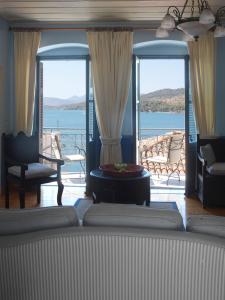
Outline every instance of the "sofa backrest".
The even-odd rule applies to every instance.
[[[176,231],[165,231],[144,229],[92,227],[72,227],[74,228],[55,229],[47,231],[42,231],[12,236],[0,236],[0,299],[9,300],[70,300],[74,299],[85,300],[135,300],[139,299],[170,300],[225,300],[225,243],[224,239],[209,237],[203,235]]]

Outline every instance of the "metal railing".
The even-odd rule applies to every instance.
[[[139,140],[138,144],[139,149],[139,153],[143,153],[143,149],[150,149],[149,154],[152,150],[154,155],[158,155],[164,151],[166,154],[167,150],[167,143],[161,143],[162,140],[166,139],[166,137],[176,132],[185,132],[184,128],[141,128],[139,134]],[[58,134],[60,138],[61,151],[63,156],[74,153],[75,145],[82,149],[86,151],[86,130],[83,128],[76,128],[54,127],[43,127],[43,133]],[[77,166],[71,163],[71,164],[65,167],[64,169],[69,171],[76,170],[80,172],[79,165]],[[138,158],[140,159],[139,163],[142,163],[141,156]],[[164,145],[166,149],[162,149],[162,145]],[[54,156],[53,150],[52,152],[53,156]],[[185,157],[182,161],[184,162]]]
[[[138,149],[139,157],[138,155],[139,164],[143,165],[143,166],[154,174],[155,168],[155,163],[149,163],[153,157],[168,157],[170,144],[172,136],[176,134],[185,134],[185,130],[182,128],[155,128],[153,129],[145,128],[142,129],[144,133],[139,140],[138,145]],[[179,163],[179,170],[177,164],[177,162],[176,167],[180,174],[185,174],[185,137],[182,140]],[[166,163],[158,163],[158,170],[165,170]],[[172,167],[174,166],[170,166],[170,171]],[[148,132],[148,134],[145,133]]]
[[[58,134],[60,138],[60,140],[62,151],[64,155],[69,154],[71,154],[74,150],[75,146],[77,146],[82,149],[86,151],[86,130],[82,128],[74,128],[54,127],[56,128],[50,127],[44,127],[43,129],[43,133]]]
[[[169,134],[169,133],[178,131],[179,132],[183,132],[186,130],[183,128],[142,128],[141,127],[139,136],[140,140],[142,140],[148,138],[156,137],[156,138],[163,135]]]

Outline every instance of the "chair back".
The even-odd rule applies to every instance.
[[[174,163],[178,163],[181,158],[182,149],[184,140],[184,135],[183,133],[181,134],[176,134],[171,137],[169,146],[168,157],[168,162],[172,164]]]
[[[57,134],[56,133],[53,137],[53,148],[54,154],[57,159],[63,159],[61,147],[60,136]]]
[[[18,162],[27,163],[38,162],[39,160],[39,142],[38,135],[34,135],[29,137],[24,134],[26,133],[20,132],[15,136],[12,134],[7,134],[9,135],[3,134],[2,137],[2,143],[4,155],[11,159],[16,161]]]
[[[60,142],[60,137],[58,133],[53,132],[51,133],[43,133],[42,138],[42,152],[44,155],[58,159],[62,159],[62,154]]]

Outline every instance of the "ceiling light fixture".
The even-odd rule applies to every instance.
[[[225,6],[219,8],[215,14],[211,10],[207,1],[199,0],[186,0],[181,11],[177,6],[169,6],[167,12],[162,21],[160,26],[156,32],[156,37],[162,38],[168,36],[170,31],[177,29],[183,32],[187,37],[191,37],[197,40],[199,36],[204,34],[210,30],[214,30],[214,37],[225,37],[225,27],[222,26],[222,17],[225,17]],[[192,4],[188,5],[190,1]]]

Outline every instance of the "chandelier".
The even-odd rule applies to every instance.
[[[156,37],[160,38],[164,38],[169,36],[169,32],[175,29],[182,31],[184,34],[184,40],[188,41],[193,40],[197,40],[199,36],[203,35],[208,31],[214,31],[214,37],[225,37],[225,27],[223,27],[221,19],[225,16],[225,6],[219,8],[215,14],[211,10],[207,1],[200,0],[194,1],[196,0],[186,1],[181,11],[177,6],[169,6],[167,12],[162,21],[160,26],[156,32]],[[188,16],[189,6],[190,8],[189,16]],[[191,1],[191,5],[187,4]],[[197,2],[197,5],[194,4]]]

